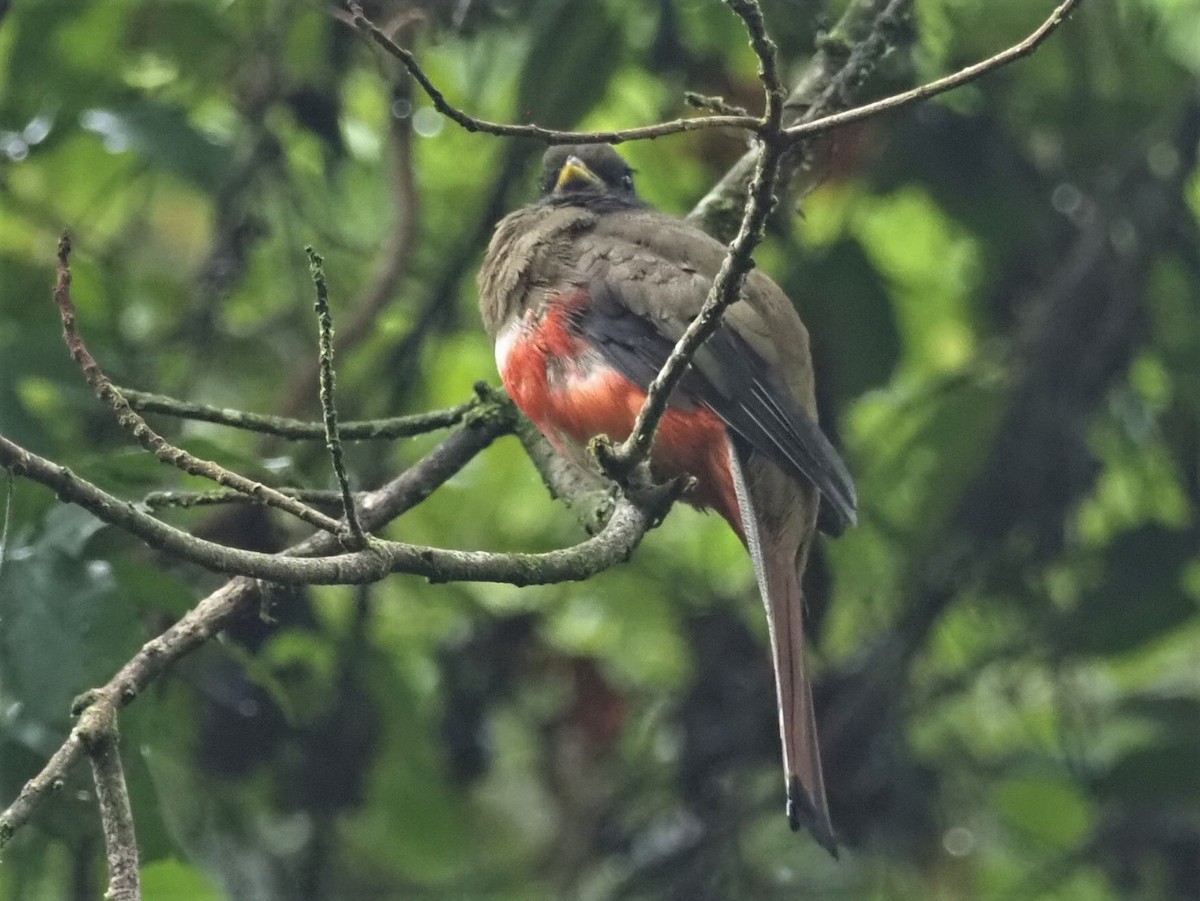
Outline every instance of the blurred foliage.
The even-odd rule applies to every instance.
[[[186,660],[123,716],[122,733],[149,899],[571,898],[1180,899],[1200,897],[1200,208],[1200,5],[1172,0],[1090,2],[1034,56],[939,100],[837,134],[819,187],[778,216],[759,261],[795,298],[813,334],[825,425],[844,445],[864,503],[860,527],[819,549],[808,587],[831,806],[847,847],[839,864],[784,824],[764,626],[745,553],[721,522],[679,508],[625,566],[584,583],[533,589],[392,579],[366,589],[318,588],[274,599],[276,622],[248,621]],[[133,451],[66,358],[48,291],[58,230],[75,233],[75,292],[85,336],[118,383],[268,413],[287,404],[316,345],[303,245],[325,254],[338,323],[354,314],[398,219],[416,228],[416,245],[366,338],[338,360],[342,418],[423,410],[459,402],[495,368],[475,312],[473,273],[494,220],[531,196],[536,146],[464,133],[446,122],[328,6],[315,0],[23,0],[0,4],[0,432],[128,497],[198,484]],[[374,0],[367,12],[402,32],[448,95],[482,117],[580,128],[617,128],[685,114],[684,89],[755,106],[754,62],[736,20],[715,0],[508,0]],[[21,480],[0,485],[10,510],[0,590],[0,802],[7,803],[66,735],[69,698],[98,682],[220,580],[160,557]],[[397,538],[454,547],[541,550],[579,538],[570,514],[549,500],[515,441],[507,438],[388,531]],[[76,773],[0,858],[0,900],[97,897],[103,878],[102,842],[85,772]],[[871,89],[898,88],[997,52],[1045,18],[1052,0],[917,0],[914,47],[895,53]],[[703,133],[626,146],[647,200],[682,214],[745,148],[736,136]],[[332,487],[322,448],[157,419],[185,447],[281,484]],[[766,0],[786,71],[796,75],[844,2]],[[296,537],[275,518],[240,509],[169,514],[208,536],[265,550]],[[349,448],[357,483],[375,485],[432,446],[433,438]],[[407,153],[419,202],[395,209]]]

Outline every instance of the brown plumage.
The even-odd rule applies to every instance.
[[[481,314],[496,349],[502,379],[514,400],[561,451],[584,462],[586,441],[600,433],[620,441],[628,435],[649,383],[705,300],[727,248],[690,224],[648,208],[635,197],[630,167],[607,144],[552,148],[546,155],[542,199],[506,217],[497,227],[479,276]],[[697,353],[660,426],[650,463],[664,477],[687,475],[697,480],[690,502],[715,509],[732,525],[751,552],[770,627],[790,819],[794,829],[805,823],[824,847],[836,853],[821,771],[810,687],[804,659],[801,577],[823,497],[822,526],[836,533],[855,520],[854,487],[839,457],[817,426],[808,334],[789,300],[768,276],[751,271],[739,301],[729,308],[719,329]]]

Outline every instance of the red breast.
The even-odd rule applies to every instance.
[[[597,435],[606,435],[615,442],[628,438],[647,393],[614,369],[571,328],[571,320],[589,301],[583,290],[551,297],[540,316],[531,308],[500,331],[496,344],[497,363],[504,386],[516,404],[561,453],[587,465],[587,443]],[[652,470],[659,479],[691,477],[697,481],[687,500],[698,507],[716,509],[744,540],[743,528],[729,462],[725,423],[707,407],[697,406],[690,409],[669,408],[660,423],[651,457]]]

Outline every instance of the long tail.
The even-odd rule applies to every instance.
[[[772,648],[787,794],[787,814],[792,831],[807,827],[818,843],[837,859],[838,852],[829,813],[822,772],[810,682],[806,668],[802,612],[803,604],[797,542],[785,536],[767,534],[754,505],[737,449],[730,443],[730,460],[746,543],[752,557],[767,616]]]

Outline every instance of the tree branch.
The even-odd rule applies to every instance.
[[[752,252],[761,240],[765,223],[775,202],[774,189],[780,160],[788,145],[780,139],[785,93],[777,68],[774,43],[768,37],[758,0],[727,0],[728,4],[742,20],[747,30],[751,46],[759,60],[759,73],[766,99],[766,110],[749,202],[744,211],[739,231],[729,248],[701,310],[679,339],[667,360],[648,388],[647,396],[628,438],[617,449],[609,450],[601,441],[595,445],[603,465],[618,475],[626,473],[648,457],[658,424],[665,413],[672,392],[685,373],[696,351],[718,328],[724,311],[739,298],[746,276],[753,265]]]
[[[1057,28],[1063,23],[1082,0],[1064,0],[1041,25],[1022,41],[987,59],[964,68],[952,74],[901,93],[848,110],[787,128],[784,133],[789,140],[796,141],[907,106],[932,97],[973,81],[1014,61],[1029,55]]]
[[[199,538],[141,512],[63,467],[39,456],[0,436],[0,464],[55,491],[60,499],[86,509],[102,521],[130,533],[152,547],[218,573],[246,576],[284,584],[363,584],[377,581],[393,573],[417,574],[435,582],[460,581],[486,581],[525,585],[583,580],[626,559],[644,534],[659,518],[670,501],[649,491],[636,501],[624,497],[617,504],[612,517],[600,533],[572,547],[539,554],[512,554],[442,549],[376,539],[364,550],[314,558],[299,558],[237,549]]]
[[[146,643],[97,694],[114,700],[119,708],[128,704],[175,661],[190,653],[241,617],[254,613],[262,592],[258,580],[237,577],[200,602],[164,633]],[[376,530],[420,503],[510,427],[510,422],[501,415],[478,418],[446,438],[424,458],[381,489],[365,495],[359,509],[365,529]],[[61,786],[66,774],[85,752],[78,724],[40,772],[27,782],[13,803],[0,814],[0,849],[26,821],[38,804]],[[292,557],[337,552],[337,539],[327,533],[318,533],[283,553]],[[20,469],[5,462],[1,463],[20,476]]]
[[[658,124],[613,131],[579,132],[550,129],[534,124],[509,124],[492,122],[471,116],[451,104],[423,70],[412,52],[397,44],[365,16],[359,3],[349,0],[347,4],[354,26],[401,63],[430,99],[435,109],[470,133],[480,132],[499,136],[533,138],[549,144],[580,143],[606,143],[615,144],[633,140],[655,138],[678,133],[721,127],[740,128],[755,131],[762,125],[762,120],[749,115],[718,115],[676,120]]]
[[[145,644],[98,693],[124,708],[173,663],[194,650],[241,617],[253,613],[261,595],[259,581],[238,576],[207,597],[162,634]],[[384,487],[365,496],[360,507],[363,527],[373,532],[421,502],[499,436],[512,429],[512,412],[508,416],[494,415],[478,417],[447,438],[426,457]],[[38,804],[62,785],[64,777],[85,752],[78,724],[40,772],[27,782],[14,802],[0,814],[0,849],[26,821]],[[644,514],[626,500],[617,504],[611,521],[616,524],[596,539],[615,548],[616,556],[626,556],[663,507]],[[289,557],[304,557],[330,553],[339,549],[335,537],[327,533],[318,533],[283,553]],[[0,437],[0,463],[18,474],[24,474],[2,456],[7,441]],[[627,547],[623,543],[631,535],[637,535]],[[670,501],[665,495],[658,496],[661,504]]]
[[[108,901],[140,901],[139,860],[136,836],[127,787],[119,752],[119,736],[117,722],[117,705],[113,699],[101,692],[90,692],[76,701],[75,711],[80,717],[76,732],[91,761],[105,843],[110,882],[105,897]]]
[[[158,491],[150,492],[141,499],[140,505],[151,510],[170,508],[183,509],[230,504],[253,504],[258,502],[254,499],[232,489],[216,489],[209,491]],[[313,504],[337,507],[342,501],[342,494],[340,490],[293,488],[281,487],[276,489],[286,495]]]
[[[890,45],[885,36],[893,30],[888,24],[907,14],[914,0],[852,0],[835,27],[822,38],[816,52],[785,102],[784,125],[815,120],[843,107],[856,88],[861,85]],[[738,230],[758,158],[757,149],[749,149],[698,203],[686,218],[722,241],[730,241]],[[781,169],[781,180],[785,185],[800,164],[798,149],[794,146],[786,164]]]
[[[333,533],[339,532],[342,528],[338,521],[268,487],[222,467],[210,461],[200,459],[172,445],[150,428],[144,419],[134,411],[104,373],[88,350],[76,325],[76,310],[70,293],[71,273],[69,266],[71,246],[70,236],[64,233],[60,239],[58,250],[58,269],[54,295],[60,311],[64,338],[72,357],[79,366],[96,395],[116,413],[118,423],[136,439],[138,444],[162,460],[190,474],[207,478],[223,486],[238,490],[264,503],[289,513],[317,528]]]
[[[208,422],[233,428],[273,435],[290,440],[320,440],[325,438],[324,423],[215,407],[181,400],[167,396],[114,385],[113,389],[120,393],[135,411],[161,414],[183,419]],[[406,416],[339,423],[339,433],[343,440],[389,440],[411,437],[455,425],[477,408],[480,402],[477,398],[454,407]]]
[[[319,327],[319,395],[323,416],[327,446],[340,492],[343,511],[349,534],[349,540],[343,543],[355,549],[365,548],[368,542],[357,516],[354,499],[345,466],[338,426],[334,390],[335,380],[333,334],[333,322],[329,307],[327,286],[323,266],[323,258],[311,247],[306,247],[312,277],[316,293],[314,307],[317,314]]]

